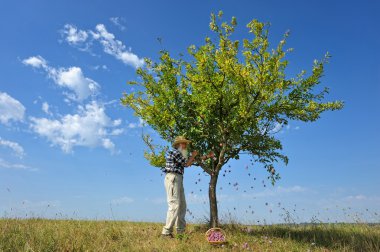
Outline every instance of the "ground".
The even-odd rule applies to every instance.
[[[160,232],[164,223],[131,222],[123,221],[67,220],[31,218],[32,219],[0,219],[0,251],[142,251],[270,251],[380,251],[380,225],[360,224],[324,224],[247,226],[238,224],[226,224],[222,226],[226,233],[228,244],[218,247],[208,244],[205,238],[205,233],[208,229],[205,224],[187,224],[186,235],[182,240],[178,239],[160,238]]]

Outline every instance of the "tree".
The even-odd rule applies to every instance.
[[[324,102],[328,87],[318,92],[314,91],[324,73],[324,67],[330,57],[328,52],[322,60],[314,60],[311,72],[307,77],[304,70],[293,78],[287,78],[285,72],[289,62],[283,58],[293,49],[283,50],[289,33],[285,33],[282,40],[271,50],[268,42],[269,24],[253,20],[247,24],[248,31],[253,36],[251,40],[232,40],[231,37],[237,25],[235,16],[229,23],[222,21],[222,11],[217,15],[211,14],[210,30],[214,32],[213,38],[206,37],[204,45],[188,47],[188,61],[181,54],[177,59],[173,58],[167,50],[161,50],[158,63],[146,58],[144,68],[138,68],[136,72],[140,80],[127,82],[131,85],[141,85],[138,91],[123,94],[121,100],[122,104],[134,110],[134,115],[139,117],[159,133],[162,139],[171,142],[178,135],[183,135],[192,140],[192,148],[198,150],[201,155],[214,151],[216,158],[203,161],[198,158],[193,165],[201,167],[210,177],[209,188],[210,218],[210,227],[219,226],[216,192],[216,187],[220,170],[231,159],[238,159],[242,153],[249,154],[268,171],[273,185],[280,177],[274,167],[280,162],[288,164],[288,157],[281,153],[282,147],[281,143],[275,136],[275,127],[288,124],[289,120],[298,120],[306,122],[316,121],[324,111],[341,109],[344,103],[340,101]],[[145,156],[153,166],[161,167],[165,165],[165,152],[168,147],[153,144],[152,139],[148,134],[142,136],[150,150],[145,152]]]

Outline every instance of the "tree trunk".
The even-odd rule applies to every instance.
[[[217,203],[216,194],[216,186],[218,177],[218,173],[217,173],[210,176],[209,190],[209,194],[210,212],[210,227],[217,227],[219,226],[218,213]]]

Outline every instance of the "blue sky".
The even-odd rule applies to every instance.
[[[191,1],[53,1],[9,1],[1,3],[0,16],[0,208],[1,216],[14,217],[40,216],[50,218],[111,219],[164,222],[167,208],[162,174],[158,169],[150,166],[143,156],[144,146],[140,136],[142,130],[150,133],[159,142],[159,136],[118,102],[123,92],[132,90],[125,82],[136,79],[135,68],[141,65],[144,56],[156,60],[161,47],[167,49],[174,55],[185,52],[190,44],[200,45],[206,36],[211,34],[209,29],[210,13],[222,10],[226,19],[236,16],[239,25],[234,38],[241,39],[249,37],[245,25],[254,18],[271,23],[270,40],[276,45],[287,30],[291,32],[287,45],[295,49],[289,56],[289,77],[302,70],[310,70],[314,59],[321,59],[327,51],[332,55],[321,84],[330,88],[329,100],[340,99],[346,103],[342,111],[325,113],[316,123],[292,122],[278,133],[290,161],[288,165],[277,167],[283,178],[273,187],[267,180],[265,172],[256,165],[250,165],[249,157],[245,156],[225,167],[229,172],[218,181],[219,209],[220,216],[224,221],[231,217],[246,223],[282,222],[284,209],[290,211],[295,221],[310,221],[313,217],[325,221],[379,221],[380,201],[379,99],[380,95],[380,32],[378,28],[380,4],[375,1],[291,1]],[[208,179],[197,166],[186,169],[184,185],[189,211],[186,218],[189,222],[202,220],[208,213],[207,191]],[[156,40],[162,37],[162,46]]]

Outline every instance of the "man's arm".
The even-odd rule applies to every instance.
[[[195,159],[195,156],[199,153],[195,150],[194,150],[191,155],[187,161],[185,165],[185,167],[191,166]]]
[[[191,156],[188,160],[185,166],[186,167],[191,166],[194,161],[196,156],[198,153],[197,151],[193,151]],[[214,157],[214,153],[211,151],[210,153],[201,157],[202,160],[206,160],[205,159]]]
[[[201,159],[204,160],[208,158],[213,158],[214,156],[214,152],[212,151],[210,151],[209,154],[202,156]]]

